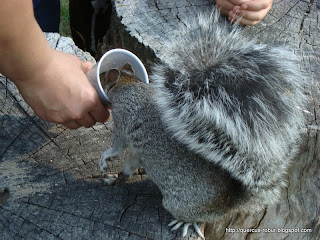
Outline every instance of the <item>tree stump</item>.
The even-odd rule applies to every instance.
[[[58,125],[45,122],[39,119],[25,103],[11,81],[1,76],[0,85],[0,239],[156,239],[180,239],[180,232],[170,232],[166,225],[173,219],[162,206],[160,193],[156,186],[141,173],[134,175],[130,183],[122,186],[109,187],[102,185],[97,163],[101,153],[110,145],[110,138],[112,131],[112,121],[88,129],[70,130]],[[310,120],[306,129],[305,140],[301,147],[300,153],[293,163],[288,176],[289,186],[283,192],[281,201],[258,214],[247,214],[227,215],[213,223],[207,224],[205,228],[205,239],[318,239],[320,235],[320,179],[319,152],[320,146],[319,133],[320,69],[319,50],[320,44],[319,19],[320,0],[301,1],[297,0],[275,0],[272,10],[264,20],[254,27],[246,27],[244,31],[263,42],[284,45],[295,50],[302,58],[301,64],[306,70],[306,81],[312,81],[313,86],[310,92],[310,108],[305,111]],[[166,42],[176,27],[198,11],[213,7],[213,1],[205,0],[192,1],[184,0],[169,1],[127,0],[115,0],[114,5],[114,14],[110,29],[105,38],[103,50],[116,47],[127,48],[139,56],[147,65],[157,58],[161,61]],[[47,34],[47,38],[53,48],[75,54],[84,60],[93,60],[90,55],[79,50],[70,39],[62,37],[57,34]],[[120,170],[124,156],[111,161],[110,173],[115,173]],[[260,233],[247,232],[248,229],[260,230]],[[197,239],[194,234],[187,239]]]

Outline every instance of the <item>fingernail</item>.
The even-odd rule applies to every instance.
[[[239,9],[240,11],[240,6],[235,6],[233,9],[234,12],[238,11]]]
[[[248,7],[248,5],[246,4],[242,4],[241,7],[241,9],[246,10]]]

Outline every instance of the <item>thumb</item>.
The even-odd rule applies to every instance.
[[[83,61],[85,62],[81,62],[81,68],[84,73],[87,73],[92,67],[92,63],[88,61]]]

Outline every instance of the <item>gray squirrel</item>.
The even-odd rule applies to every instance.
[[[163,206],[177,219],[169,225],[177,229],[183,224],[183,237],[187,232],[188,228],[192,223],[199,236],[204,238],[196,223],[210,222],[231,211],[258,211],[279,200],[281,189],[286,186],[286,172],[299,147],[302,131],[305,127],[305,118],[301,109],[306,107],[303,77],[298,65],[296,55],[285,48],[260,44],[244,35],[240,27],[232,26],[221,18],[217,10],[210,14],[200,14],[177,30],[181,37],[173,39],[167,46],[166,60],[154,65],[150,76],[151,84],[142,83],[133,76],[133,70],[129,63],[119,70],[114,69],[107,73],[111,83],[108,87],[108,95],[112,105],[112,113],[114,124],[113,146],[102,154],[99,165],[102,172],[107,169],[107,159],[117,156],[127,147],[130,154],[119,176],[111,177],[105,181],[110,185],[126,181],[138,167],[143,166],[148,176],[159,188],[163,196]]]

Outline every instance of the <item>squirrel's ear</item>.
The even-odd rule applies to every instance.
[[[119,80],[120,76],[120,71],[117,69],[113,69],[109,70],[109,71],[107,75],[107,79],[111,82],[117,82]]]
[[[122,68],[121,71],[122,71],[130,75],[134,75],[135,72],[134,71],[132,66],[130,62],[126,63]]]

